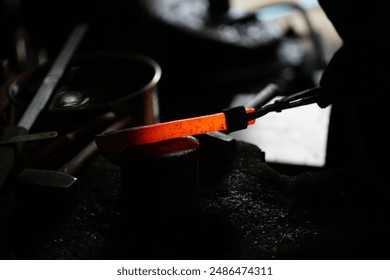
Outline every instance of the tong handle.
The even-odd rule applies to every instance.
[[[259,109],[252,113],[248,113],[247,116],[248,120],[252,120],[263,116],[270,112],[280,112],[285,109],[293,108],[306,105],[312,104],[318,102],[318,98],[320,93],[323,89],[320,87],[315,87],[287,96],[277,100],[273,103],[265,106]]]

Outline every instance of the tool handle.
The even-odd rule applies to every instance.
[[[271,112],[280,112],[286,109],[298,107],[315,103],[317,104],[319,95],[323,89],[320,87],[313,87],[277,100],[271,104],[258,109],[254,112],[247,114],[248,120],[251,120],[259,118]]]
[[[70,175],[74,175],[90,161],[98,152],[98,148],[94,140],[93,140],[73,158],[57,170],[58,171],[66,173]],[[119,120],[104,130],[102,133],[118,130],[124,128],[129,122],[131,118],[130,117],[126,117]]]
[[[15,168],[13,172],[14,176],[18,174],[23,170],[27,168],[34,168],[39,164],[43,162],[50,157],[54,156],[65,148],[74,143],[86,137],[93,137],[94,134],[110,124],[112,124],[116,117],[115,113],[111,112],[108,112],[87,123],[81,127],[73,131],[67,133],[59,137],[29,157],[25,160],[18,163]]]

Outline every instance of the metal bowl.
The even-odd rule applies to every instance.
[[[134,125],[155,123],[158,116],[157,85],[161,76],[161,69],[158,63],[151,58],[137,53],[119,52],[96,52],[81,54],[74,57],[68,66],[46,107],[40,117],[41,123],[66,126],[82,122],[108,111],[113,111],[122,116],[131,116]],[[9,96],[12,104],[21,112],[27,107],[49,70],[52,63],[48,62],[35,68],[20,74],[9,88]]]

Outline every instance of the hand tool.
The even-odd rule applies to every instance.
[[[18,126],[23,127],[28,131],[32,126],[40,112],[41,112],[47,103],[51,96],[55,88],[63,74],[73,55],[81,41],[84,35],[87,30],[87,24],[81,24],[75,26],[70,36],[64,46],[59,55],[54,62],[45,78],[30,104],[18,122]]]
[[[96,135],[95,140],[98,147],[104,153],[111,153],[116,151],[120,151],[133,146],[153,143],[168,139],[206,133],[216,131],[225,131],[229,132],[244,129],[249,125],[254,123],[256,118],[261,117],[270,112],[274,111],[279,112],[285,109],[301,106],[317,102],[319,92],[321,88],[315,87],[277,100],[273,103],[263,107],[257,110],[253,109],[247,109],[243,106],[230,108],[225,110],[221,113],[155,124],[129,128],[117,131],[113,131]]]
[[[224,160],[228,160],[232,159],[236,149],[236,142],[234,137],[223,132],[217,131],[213,132],[209,132],[209,133],[194,135],[199,140],[202,147],[201,152],[209,159],[211,157]],[[243,104],[244,107],[249,108],[259,109],[271,100],[281,94],[280,87],[274,83],[270,83],[251,98]]]
[[[278,95],[282,94],[278,85],[273,83],[269,83],[265,88],[260,91],[253,97],[246,102],[243,106],[247,108],[251,108],[258,109],[265,105],[268,102]],[[222,132],[216,131],[214,132],[210,132],[203,135],[206,135],[212,137],[216,137],[222,139],[227,139],[231,137],[226,134]]]
[[[63,188],[65,189],[70,187],[78,180],[74,176],[78,172],[90,161],[92,157],[96,155],[98,151],[95,141],[92,141],[75,156],[72,159],[56,170],[51,170],[39,169],[27,168],[20,172],[17,179],[25,183],[29,183],[32,188],[35,184],[37,186],[54,187]],[[108,127],[105,131],[109,131],[113,130],[120,129],[126,126],[130,120],[130,117],[126,117],[117,121],[113,124]]]
[[[27,220],[37,224],[42,222],[46,225],[59,222],[62,217],[66,216],[73,211],[78,202],[79,187],[78,180],[75,175],[90,162],[95,155],[97,155],[98,149],[94,141],[91,141],[88,145],[69,161],[57,170],[31,169],[26,169],[18,174],[16,184],[16,198],[18,202],[19,211]],[[117,121],[108,127],[107,130],[120,129],[126,126],[130,119],[128,116]]]
[[[109,111],[94,119],[75,130],[62,135],[22,161],[19,161],[15,166],[11,174],[15,176],[23,170],[27,168],[35,167],[43,163],[47,159],[54,156],[77,141],[83,140],[89,137],[93,138],[93,136],[103,128],[114,122],[115,119],[117,118],[114,112]]]
[[[38,140],[54,138],[58,136],[58,132],[56,131],[48,131],[50,132],[45,132],[20,135],[13,136],[9,138],[4,139],[0,139],[0,145],[6,144],[10,144],[14,143],[31,141]]]
[[[5,139],[16,136],[27,134],[50,98],[54,89],[58,83],[69,62],[87,29],[87,24],[80,24],[75,26],[59,55],[54,62],[34,97],[15,127],[6,128],[3,138]],[[15,146],[9,145],[0,146],[0,190],[13,167],[18,153],[20,152],[20,146],[15,150]]]

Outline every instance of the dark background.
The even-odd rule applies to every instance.
[[[389,257],[388,224],[388,195],[379,187],[368,193],[367,189],[373,182],[365,181],[342,170],[327,171],[306,169],[277,171],[264,162],[264,151],[253,145],[235,140],[228,153],[234,155],[226,159],[226,152],[200,154],[200,202],[199,215],[178,221],[165,216],[153,223],[138,217],[137,223],[124,213],[121,203],[121,171],[119,166],[100,155],[79,175],[80,186],[76,202],[70,213],[48,210],[32,197],[23,197],[25,204],[20,205],[16,194],[12,189],[1,196],[1,221],[0,241],[1,257],[5,259],[314,259],[385,259]],[[48,60],[54,59],[74,25],[83,21],[90,25],[86,36],[77,52],[120,50],[145,54],[156,60],[162,66],[162,77],[159,88],[161,120],[169,120],[220,111],[228,106],[233,96],[240,92],[255,92],[271,82],[281,83],[284,95],[313,86],[311,70],[321,67],[321,57],[311,57],[309,67],[304,60],[300,65],[291,66],[276,55],[278,49],[285,40],[301,38],[292,30],[287,30],[271,43],[252,48],[246,48],[202,36],[202,30],[197,34],[164,22],[151,13],[153,1],[98,0],[42,1],[4,1],[0,3],[1,23],[0,59],[8,65],[2,68],[2,83],[37,65],[40,51],[45,50]],[[26,46],[26,57],[22,59],[16,53],[16,43],[22,39]],[[287,68],[291,74],[289,79],[282,75]],[[241,69],[256,69],[247,75]],[[6,112],[11,108],[3,107]]]

